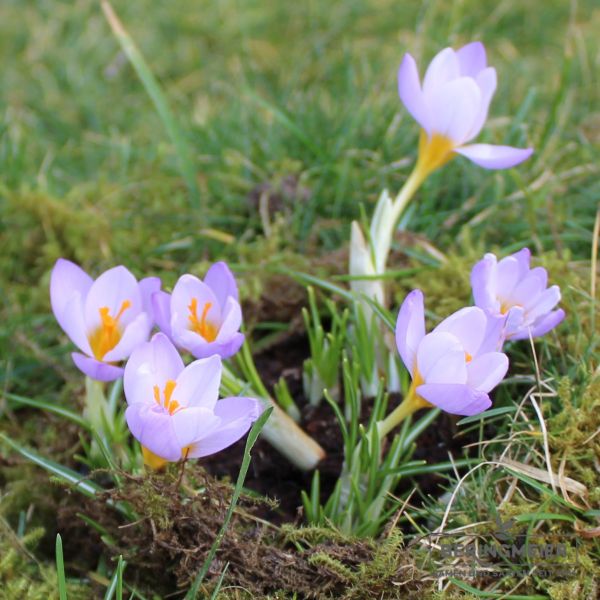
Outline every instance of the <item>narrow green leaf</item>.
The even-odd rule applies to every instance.
[[[102,8],[109,24],[123,51],[133,66],[147,93],[150,97],[161,120],[175,148],[181,173],[185,181],[189,191],[191,203],[194,208],[200,208],[200,193],[197,185],[195,170],[193,164],[191,151],[180,127],[168,103],[166,96],[143,56],[133,40],[119,19],[111,5],[107,0],[102,0]]]
[[[222,526],[214,542],[202,567],[185,597],[185,600],[195,600],[200,586],[213,561],[230,521],[242,490],[246,475],[250,464],[251,456],[250,452],[256,441],[263,427],[270,416],[273,408],[266,409],[253,425],[248,435],[244,452],[243,460],[233,494],[231,503],[226,515]]]
[[[64,562],[62,540],[60,534],[57,534],[56,539],[55,551],[56,559],[56,566],[58,581],[59,600],[67,600],[67,591],[65,574],[64,567]]]

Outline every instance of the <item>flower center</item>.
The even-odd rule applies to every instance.
[[[523,306],[519,304],[512,303],[509,301],[501,301],[500,311],[502,315],[506,315],[512,307],[513,308],[523,308]]]
[[[117,345],[122,336],[122,329],[120,326],[119,321],[125,311],[131,307],[131,301],[124,300],[118,312],[114,317],[110,315],[110,311],[108,307],[103,307],[99,308],[101,323],[99,327],[89,336],[89,341],[94,357],[98,360],[102,360],[105,355]]]
[[[467,364],[471,362],[473,358],[473,356],[469,353],[465,351],[465,360]]]
[[[191,330],[199,334],[208,342],[212,342],[217,338],[218,328],[214,324],[207,320],[207,315],[212,305],[211,301],[204,304],[200,318],[198,318],[198,302],[197,298],[192,298],[191,302],[188,307],[190,314],[188,318],[191,326]]]
[[[177,383],[173,380],[167,380],[163,390],[163,401],[161,398],[160,389],[158,385],[153,386],[154,399],[159,406],[164,408],[168,411],[170,415],[174,414],[180,406],[178,401],[171,398]]]
[[[456,146],[452,140],[442,134],[433,133],[430,138],[426,132],[422,130],[420,135],[417,168],[422,174],[424,178],[433,171],[447,163],[454,155],[453,151]]]

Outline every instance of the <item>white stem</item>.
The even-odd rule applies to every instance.
[[[283,411],[272,399],[260,399],[265,408],[273,407],[273,412],[263,428],[261,434],[272,446],[282,454],[293,464],[301,470],[313,470],[325,456],[325,452],[318,443],[301,429],[288,414]]]

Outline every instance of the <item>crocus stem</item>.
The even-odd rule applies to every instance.
[[[378,423],[378,429],[380,438],[384,437],[405,419],[421,408],[431,406],[428,402],[424,400],[417,395],[415,382],[414,380],[407,394],[400,405],[395,408],[387,417]]]
[[[268,396],[257,394],[255,395],[265,408],[273,407],[273,412],[260,433],[272,446],[282,454],[293,464],[301,470],[312,470],[325,456],[325,452],[319,444],[299,427],[297,423]],[[222,381],[225,393],[230,394],[250,393],[247,384],[236,377],[224,366]]]
[[[426,177],[427,173],[421,166],[418,161],[416,165],[403,186],[394,200],[392,206],[391,219],[386,223],[394,230],[401,215],[407,205]]]

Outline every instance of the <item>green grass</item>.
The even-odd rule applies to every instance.
[[[568,318],[559,335],[537,345],[537,356],[555,394],[542,403],[556,470],[565,455],[568,475],[584,483],[597,503],[600,498],[588,440],[597,404],[597,344],[591,337],[599,315],[589,286],[592,231],[600,194],[600,9],[595,0],[532,0],[525,2],[351,0],[328,2],[191,1],[114,0],[114,7],[165,95],[151,96],[122,51],[96,0],[4,0],[0,9],[0,231],[0,384],[4,391],[30,398],[28,409],[4,396],[0,400],[0,427],[42,461],[73,463],[60,441],[60,411],[78,411],[82,383],[69,361],[70,347],[49,312],[48,285],[51,266],[59,256],[70,257],[95,273],[121,262],[138,274],[156,273],[170,286],[186,270],[201,272],[209,261],[225,257],[239,268],[243,296],[256,299],[264,288],[267,272],[285,269],[325,278],[329,269],[316,262],[348,243],[350,220],[359,216],[362,204],[369,215],[383,186],[398,191],[415,159],[418,130],[397,98],[395,77],[403,51],[415,54],[421,69],[440,47],[482,39],[500,82],[481,141],[535,147],[534,157],[516,169],[492,174],[459,158],[430,178],[418,193],[403,224],[450,258],[442,268],[409,236],[396,246],[405,253],[390,269],[411,269],[394,283],[398,301],[411,286],[423,285],[437,315],[468,300],[461,271],[486,249],[506,253],[528,244],[562,286]],[[488,490],[479,501],[461,493],[453,523],[484,518],[503,488],[506,471],[481,469],[463,483],[466,491]],[[517,516],[555,510],[591,528],[594,519],[566,506],[548,485],[518,480],[524,497],[507,508]],[[290,177],[296,183],[283,197],[283,209],[265,226],[254,201],[266,184],[279,192]],[[521,381],[509,381],[496,393],[498,406],[508,406],[528,389]],[[553,599],[578,597],[597,573],[590,565],[578,589],[548,585]],[[535,373],[530,349],[524,344],[510,353],[520,375]],[[56,405],[55,416],[33,418],[31,406]],[[523,457],[533,446],[518,438],[514,456]],[[535,465],[544,469],[544,448],[534,444]],[[432,523],[441,518],[438,507],[424,504]],[[503,449],[497,440],[487,450],[496,457]],[[598,561],[598,549],[589,552],[590,562]],[[521,420],[510,432],[527,429]],[[462,585],[463,597],[476,593]],[[49,580],[45,565],[39,580]],[[10,488],[2,471],[0,485]]]

